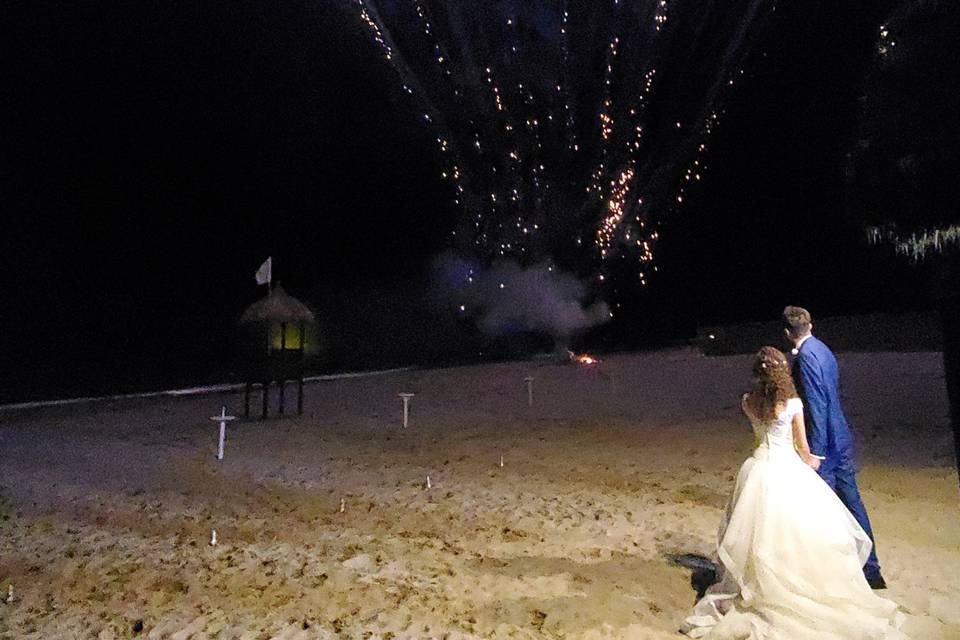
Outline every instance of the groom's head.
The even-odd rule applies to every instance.
[[[785,335],[790,341],[795,343],[810,333],[812,326],[812,321],[809,313],[806,309],[795,306],[788,306],[783,309],[782,319]]]

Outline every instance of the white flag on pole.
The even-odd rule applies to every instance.
[[[255,274],[255,278],[258,285],[270,284],[272,280],[272,257],[268,257],[257,270]]]

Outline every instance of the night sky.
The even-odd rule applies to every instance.
[[[384,63],[347,2],[138,3],[13,3],[6,12],[0,202],[5,221],[0,262],[5,302],[1,310],[4,400],[163,387],[224,379],[230,370],[233,323],[260,294],[251,276],[262,261],[272,254],[275,279],[318,310],[329,339],[328,369],[351,369],[473,357],[472,343],[450,324],[433,333],[429,321],[443,318],[418,303],[433,258],[447,248],[458,215],[438,174],[436,147],[396,88],[396,77]],[[932,303],[925,271],[893,259],[889,251],[867,247],[844,180],[844,160],[856,141],[864,79],[874,61],[878,27],[895,4],[890,2],[782,3],[754,46],[742,83],[725,105],[726,115],[712,142],[709,174],[678,215],[665,222],[656,260],[660,273],[596,339],[603,348],[633,348],[689,338],[699,324],[774,318],[785,303],[803,304],[819,315],[928,308]],[[398,344],[398,331],[408,331],[409,344]]]

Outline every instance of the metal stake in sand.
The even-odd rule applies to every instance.
[[[527,383],[528,399],[528,406],[533,407],[533,384],[534,378],[529,376],[524,379]]]
[[[408,428],[409,412],[409,402],[411,398],[416,394],[413,393],[399,393],[398,396],[402,399],[403,405],[403,428]]]
[[[210,417],[211,420],[219,422],[219,434],[217,458],[219,460],[223,460],[225,439],[225,432],[226,422],[237,419],[233,416],[227,416],[225,406],[222,406],[221,415]]]

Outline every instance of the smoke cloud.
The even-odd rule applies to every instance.
[[[525,267],[514,261],[498,261],[485,270],[455,255],[448,253],[436,259],[435,267],[446,291],[447,304],[463,305],[462,314],[473,319],[484,334],[494,337],[509,333],[527,331],[547,334],[553,337],[558,346],[566,346],[575,334],[608,321],[611,316],[607,304],[601,301],[588,304],[589,290],[584,282],[569,274],[562,273],[547,263],[541,263]]]

